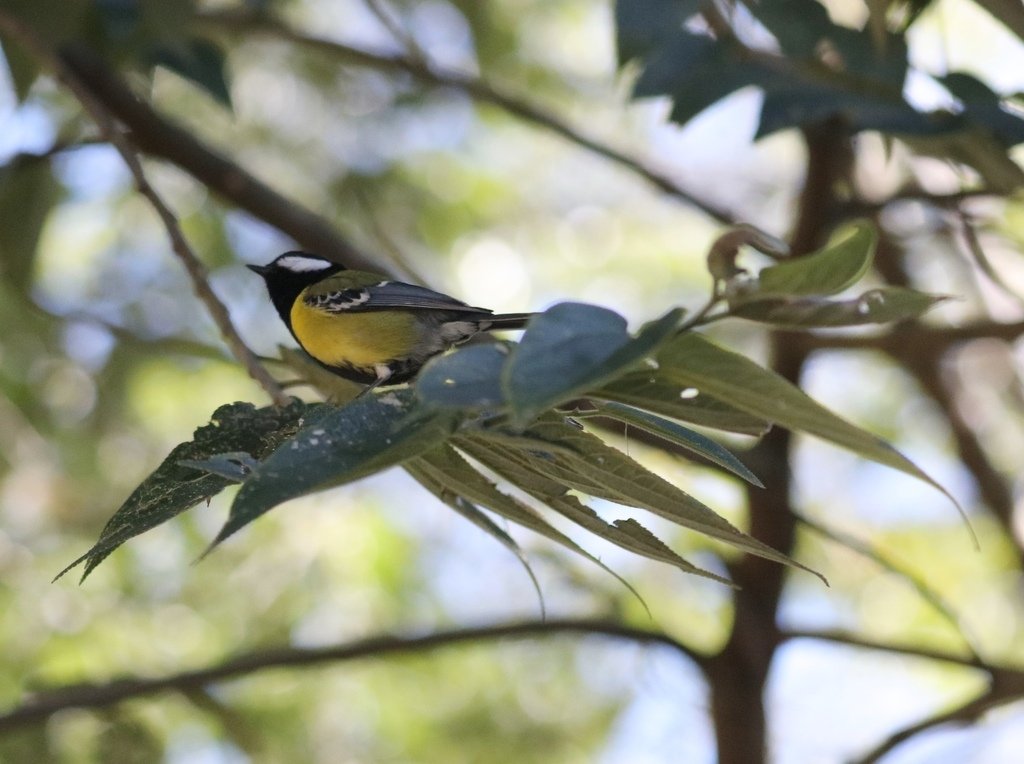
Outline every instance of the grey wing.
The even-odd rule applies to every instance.
[[[329,312],[362,311],[399,308],[466,312],[490,314],[490,310],[470,306],[463,302],[444,294],[420,286],[399,282],[384,281],[370,286],[307,295],[304,299],[310,306]]]

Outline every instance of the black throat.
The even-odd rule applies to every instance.
[[[342,265],[338,265],[330,268],[305,272],[294,272],[284,268],[275,268],[262,274],[266,284],[270,298],[281,318],[290,330],[292,329],[291,318],[291,308],[303,289],[345,269]]]

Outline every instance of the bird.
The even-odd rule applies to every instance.
[[[376,387],[403,383],[412,379],[429,359],[485,331],[524,329],[534,313],[495,314],[489,309],[471,306],[451,296],[420,286],[392,280],[382,274],[348,269],[325,257],[301,251],[288,251],[266,265],[247,264],[247,268],[262,277],[278,314],[302,349],[324,368],[353,382],[368,385],[364,393]]]

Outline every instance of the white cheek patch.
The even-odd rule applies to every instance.
[[[331,262],[324,259],[295,256],[286,256],[276,260],[276,265],[279,267],[295,273],[315,272],[316,271],[327,270],[335,265]]]

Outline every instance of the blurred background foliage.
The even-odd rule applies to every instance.
[[[0,704],[8,708],[34,690],[125,675],[159,676],[272,646],[320,646],[379,633],[417,634],[465,625],[539,617],[536,597],[518,562],[396,470],[277,510],[193,566],[222,523],[232,492],[120,548],[83,586],[50,578],[87,547],[128,492],[223,401],[266,399],[228,355],[146,203],[134,192],[129,173],[65,90],[35,68],[29,53],[4,36],[9,73],[0,75],[0,564]],[[355,65],[352,58],[220,16],[223,11],[262,10],[311,35],[467,73],[646,161],[711,205],[783,237],[791,227],[807,156],[799,130],[780,130],[754,143],[761,94],[746,86],[681,126],[667,122],[669,99],[629,100],[639,67],[617,68],[613,5],[593,0],[458,0],[207,2],[152,2],[8,2],[0,11],[32,15],[41,30],[102,46],[154,106],[287,197],[321,215],[387,268],[495,310],[541,309],[560,299],[604,304],[640,323],[676,305],[698,306],[710,285],[702,258],[721,223],[654,188],[633,171],[458,87],[431,87],[395,67]],[[105,710],[70,709],[0,736],[0,760],[81,762],[398,761],[713,761],[707,690],[695,668],[669,648],[556,636],[543,641],[458,646],[420,655],[261,673],[196,691],[137,700]],[[803,515],[866,542],[943,596],[982,657],[1004,665],[1024,660],[1019,476],[1024,416],[1017,329],[959,344],[942,355],[938,390],[929,390],[899,354],[821,341],[804,370],[803,385],[818,400],[894,443],[967,504],[983,548],[973,554],[943,497],[911,479],[818,443],[797,442],[792,502]],[[960,296],[929,314],[928,326],[963,326],[982,321],[1013,328],[1022,320],[1024,197],[1004,187],[1012,171],[949,162],[950,150],[867,132],[857,135],[849,211],[874,216],[916,288]],[[976,671],[803,638],[783,643],[766,688],[771,745],[778,762],[832,761],[860,754],[900,727],[967,699],[985,683]],[[551,614],[608,617],[662,629],[695,650],[714,652],[729,638],[733,616],[731,591],[587,539],[580,541],[642,592],[652,620],[614,580],[523,532]],[[959,652],[962,637],[906,580],[863,555],[805,528],[797,541],[798,559],[828,576],[830,590],[808,575],[789,575],[777,621],[791,631],[844,630],[871,639]],[[150,161],[146,173],[176,214],[250,346],[267,356],[289,341],[245,262],[265,262],[292,244],[286,235],[226,201],[169,162]],[[917,13],[905,34],[914,71],[969,71],[1000,94],[1024,91],[1024,54],[1014,13],[998,22],[987,1],[893,3],[890,12]],[[967,731],[931,731],[896,751],[891,761],[1004,761],[1024,743],[1024,710],[1018,702]],[[618,445],[746,528],[745,494],[734,481],[628,439]],[[668,523],[651,527],[698,564],[720,571],[722,550]],[[714,336],[763,360],[766,331],[740,321],[715,326]],[[824,4],[836,23],[864,28],[886,3],[830,0]],[[951,105],[949,94],[912,73],[904,93],[921,110]],[[1001,193],[968,195],[969,230],[956,207],[962,190],[992,186]],[[182,50],[179,23],[206,42]],[[741,5],[735,18],[763,37]],[[986,261],[964,243],[978,235]],[[612,518],[630,511],[597,503]]]

